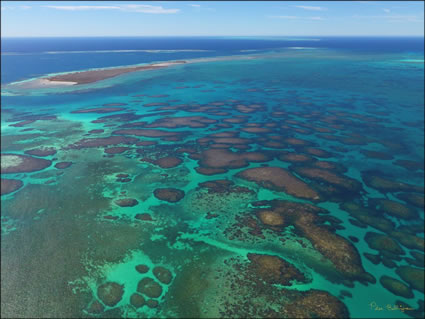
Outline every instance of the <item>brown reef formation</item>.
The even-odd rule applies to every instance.
[[[236,175],[236,176],[243,179],[254,182],[265,188],[285,192],[296,197],[312,200],[316,201],[320,199],[319,194],[307,184],[302,181],[283,168],[277,167],[260,167],[243,170]]]
[[[253,205],[270,206],[267,208],[257,208],[256,211],[261,221],[261,212],[264,211],[280,215],[284,224],[278,223],[278,226],[283,227],[291,225],[295,227],[295,232],[298,236],[303,237],[309,240],[315,249],[332,262],[335,267],[342,275],[348,281],[357,280],[365,284],[369,282],[373,283],[376,282],[375,278],[364,270],[362,265],[360,256],[356,248],[345,238],[338,235],[329,227],[325,225],[327,218],[318,214],[325,214],[329,212],[313,205],[279,200],[273,200],[271,201],[262,201],[253,203]],[[276,225],[267,223],[264,225],[273,229]],[[274,219],[280,221],[275,216]]]
[[[19,189],[23,186],[23,182],[19,180],[13,179],[7,179],[1,178],[1,195],[5,195],[13,192]]]
[[[50,166],[52,162],[49,160],[23,155],[2,153],[0,156],[1,162],[1,174],[15,173],[32,172],[41,170],[46,168]]]

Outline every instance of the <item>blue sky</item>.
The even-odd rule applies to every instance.
[[[418,1],[298,1],[258,1],[236,2],[226,1],[220,2],[206,1],[30,1],[1,1],[1,37],[70,36],[194,36],[198,35],[211,36],[256,36],[265,35],[269,36],[328,35],[377,35],[424,36],[424,1]]]

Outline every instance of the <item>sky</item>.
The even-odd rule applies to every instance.
[[[232,1],[73,1],[1,1],[1,37],[30,37],[109,36],[309,36],[353,36],[357,35],[402,36],[424,36],[424,1],[418,1]]]

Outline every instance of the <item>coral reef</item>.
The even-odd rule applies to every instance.
[[[1,195],[5,195],[13,192],[19,189],[23,186],[23,182],[19,180],[13,179],[5,179],[1,178]]]
[[[115,204],[121,207],[132,207],[137,205],[138,203],[139,202],[135,199],[131,198],[127,198],[123,199],[115,200]]]
[[[124,293],[124,286],[114,282],[108,282],[103,284],[98,287],[97,294],[100,300],[106,305],[110,307],[114,306],[121,300]]]
[[[145,277],[139,281],[137,288],[137,291],[151,298],[158,298],[162,293],[162,287],[155,281],[151,278]]]
[[[158,280],[162,283],[167,285],[171,283],[173,277],[171,272],[167,269],[161,266],[157,266],[153,269],[153,273]]]
[[[41,157],[50,156],[56,154],[56,150],[57,149],[44,147],[45,148],[39,148],[25,151],[24,153],[28,155],[38,156]]]
[[[55,164],[54,167],[58,169],[64,169],[69,167],[74,163],[72,162],[59,162]]]
[[[381,276],[380,281],[381,285],[395,295],[400,296],[406,298],[413,298],[413,293],[409,287],[400,281],[396,279],[392,278],[388,276]]]
[[[412,289],[415,289],[423,293],[424,293],[424,269],[420,269],[408,266],[401,266],[396,269],[397,276],[398,275],[399,275],[401,279],[402,279],[409,284]]]
[[[1,174],[15,173],[32,172],[41,170],[46,168],[50,166],[52,162],[50,160],[42,159],[24,155],[2,153],[0,156],[1,164]]]
[[[280,284],[284,286],[291,286],[293,280],[302,283],[310,282],[306,278],[303,273],[298,270],[295,266],[288,262],[283,259],[276,256],[255,254],[249,253],[247,256],[251,263],[249,266],[261,279],[270,284]]]
[[[291,174],[291,173],[282,168],[276,167],[260,167],[243,170],[236,175],[236,176],[243,179],[255,182],[261,186],[270,189],[278,191],[282,191],[294,196],[301,198],[310,199],[315,201],[320,199],[319,194],[305,183]]]
[[[159,199],[173,203],[180,201],[185,195],[184,191],[178,189],[172,188],[159,188],[154,190],[154,196]]]

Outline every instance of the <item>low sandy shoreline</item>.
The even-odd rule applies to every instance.
[[[67,73],[49,76],[26,81],[8,84],[13,87],[21,89],[39,89],[74,86],[77,85],[94,83],[106,79],[118,76],[127,73],[139,71],[144,71],[167,68],[167,67],[184,64],[231,60],[241,60],[257,58],[253,56],[223,56],[225,57],[204,58],[154,63],[146,65],[117,67],[115,68],[110,68],[81,71]]]
[[[148,65],[140,66],[128,67],[105,69],[93,70],[77,72],[63,74],[45,78],[44,80],[48,81],[47,85],[51,86],[62,85],[74,85],[91,83],[110,78],[123,74],[131,72],[146,70],[150,70],[162,68],[186,63],[186,61],[172,61],[172,62],[152,64]]]
[[[78,84],[77,82],[67,81],[55,81],[47,79],[39,79],[34,81],[37,81],[37,85],[41,87],[45,87],[60,86],[65,86]]]

